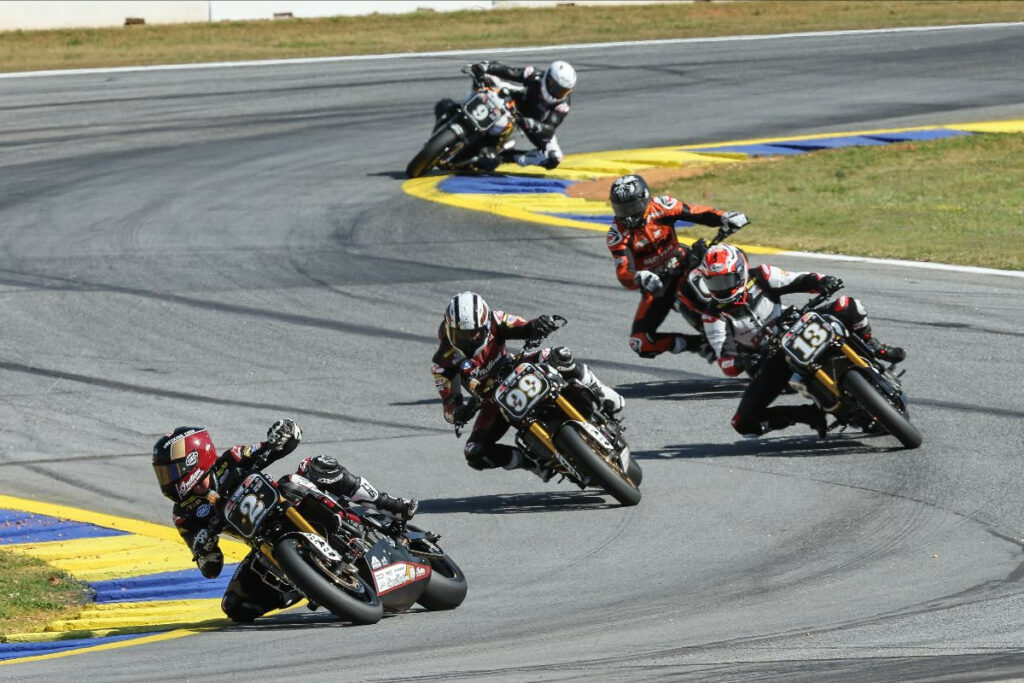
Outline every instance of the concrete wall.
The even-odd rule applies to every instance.
[[[96,0],[90,1],[0,0],[0,30],[27,30],[65,28],[86,28],[124,26],[127,17],[143,18],[147,24],[198,22],[233,20],[272,19],[276,13],[290,13],[297,18],[384,13],[402,13],[425,9],[444,11],[494,8],[495,0],[353,0],[321,1],[265,0]]]

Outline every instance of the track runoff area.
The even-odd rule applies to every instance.
[[[37,557],[91,585],[96,598],[73,619],[50,622],[40,632],[8,634],[0,647],[0,665],[52,658],[176,638],[230,625],[220,609],[220,598],[236,564],[246,555],[247,547],[225,538],[222,546],[228,563],[220,579],[207,580],[195,569],[174,528],[19,498],[0,496],[0,550]],[[431,176],[405,181],[403,191],[415,197],[464,209],[487,212],[515,220],[604,232],[613,220],[608,202],[571,197],[568,189],[576,183],[643,171],[650,168],[675,168],[742,161],[758,157],[800,154],[825,149],[929,140],[980,133],[1024,133],[1024,119],[810,136],[749,140],[569,155],[553,172],[505,164],[492,176]],[[893,265],[1024,277],[1024,273],[952,265],[814,254],[821,258],[875,262]],[[797,254],[801,253],[739,244],[752,253]]]
[[[408,194],[421,199],[470,210],[486,212],[521,221],[603,232],[612,224],[613,216],[609,202],[571,196],[571,187],[578,183],[636,173],[652,168],[667,169],[740,162],[756,158],[810,153],[819,150],[859,146],[877,146],[910,141],[923,141],[982,133],[1024,133],[1024,120],[1008,120],[795,137],[731,141],[707,144],[622,150],[568,155],[557,169],[523,168],[513,164],[499,166],[495,175],[479,176],[433,175],[406,181],[401,188]],[[929,269],[1006,275],[1021,278],[1024,272],[944,264],[838,255],[812,254],[816,258],[846,261],[857,261]],[[736,244],[750,253],[809,256],[807,253],[765,247]],[[681,227],[693,225],[681,221]]]

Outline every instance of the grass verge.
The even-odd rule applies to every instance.
[[[30,632],[41,629],[46,623],[58,619],[72,617],[78,613],[82,605],[90,601],[91,593],[89,588],[38,559],[14,553],[0,551],[0,643],[5,634]]]
[[[848,148],[709,167],[703,174],[663,182],[652,187],[655,194],[667,192],[685,201],[745,212],[753,222],[735,238],[742,243],[787,249],[905,259],[1024,270],[1024,241],[1020,237],[1024,222],[1024,134],[977,134],[963,137],[925,142]]]
[[[1024,2],[1017,0],[957,2],[932,0],[812,1],[721,2],[620,6],[571,6],[443,13],[421,11],[410,14],[171,25],[136,25],[119,28],[0,32],[0,71],[11,71],[271,59],[636,40],[847,29],[1017,21],[1024,21]]]

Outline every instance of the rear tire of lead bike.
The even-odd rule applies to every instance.
[[[624,506],[635,506],[641,499],[641,493],[635,484],[628,479],[628,475],[607,461],[592,449],[571,424],[567,424],[558,431],[554,439],[555,445],[585,472],[591,475],[593,485],[600,486]]]
[[[424,145],[421,151],[413,157],[407,166],[406,173],[409,178],[416,178],[422,175],[436,165],[441,156],[457,141],[458,137],[451,128],[445,127],[437,131]]]
[[[906,449],[917,449],[922,444],[922,436],[917,428],[912,425],[906,416],[890,403],[884,395],[866,378],[860,372],[850,369],[842,379],[843,388],[853,396],[864,409],[878,420],[888,433],[897,438]]]
[[[377,623],[383,617],[383,607],[374,589],[358,576],[351,579],[359,585],[359,593],[352,592],[336,584],[306,558],[298,538],[290,537],[280,540],[274,550],[274,557],[289,579],[309,600],[326,608],[336,615],[355,624],[364,625]]]
[[[466,596],[468,587],[465,575],[455,562],[446,555],[442,557],[430,557],[431,575],[427,587],[417,602],[427,610],[434,611],[451,610],[461,605]]]

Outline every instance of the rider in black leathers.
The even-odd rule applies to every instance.
[[[292,419],[277,420],[269,429],[266,440],[252,445],[239,445],[218,454],[206,429],[199,427],[180,427],[160,438],[153,448],[153,467],[163,493],[174,502],[172,513],[175,526],[193,553],[193,558],[205,578],[217,578],[224,566],[224,557],[217,541],[222,524],[217,502],[236,488],[250,471],[262,469],[293,452],[301,441],[301,431]],[[302,597],[289,586],[283,584],[258,561],[256,551],[251,551],[237,567],[222,600],[222,610],[234,621],[249,622],[271,610],[290,606]],[[415,514],[419,503],[414,499],[398,499],[377,490],[364,479],[353,475],[330,456],[321,455],[301,461],[295,474],[286,475],[278,483],[285,487],[301,478],[334,495],[353,502],[369,504],[408,520]]]
[[[470,68],[476,78],[488,77],[506,85],[522,118],[521,127],[525,135],[537,149],[524,153],[509,150],[499,153],[489,148],[481,149],[472,164],[481,171],[493,171],[500,163],[513,161],[522,166],[536,165],[548,169],[556,168],[564,157],[554,132],[569,113],[571,100],[570,94],[576,83],[576,72],[566,61],[556,60],[541,72],[530,66],[520,68],[508,66],[496,61],[474,63]],[[446,97],[435,104],[435,116],[439,123],[448,117],[460,104]]]

